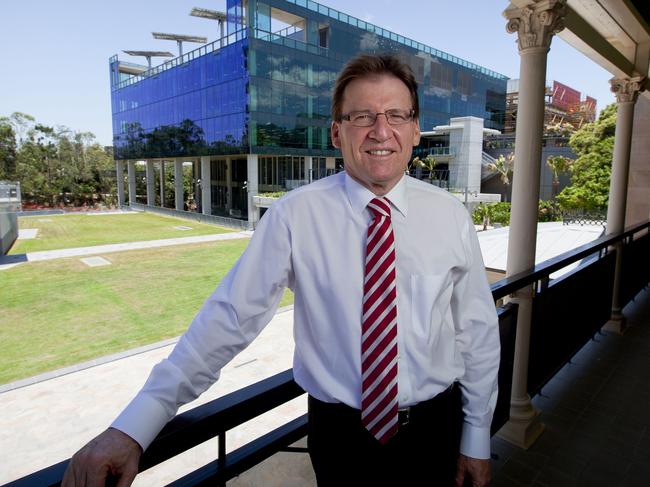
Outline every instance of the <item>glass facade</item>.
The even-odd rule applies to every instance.
[[[137,159],[244,153],[248,151],[247,127],[248,77],[246,66],[247,39],[243,38],[224,47],[162,70],[153,69],[154,74],[136,76],[126,79],[120,75],[111,77],[112,85],[113,140],[116,159]],[[117,59],[112,58],[111,72],[117,72]],[[131,82],[132,78],[141,78],[136,82]]]
[[[119,70],[120,63],[116,56],[110,59],[115,159],[135,159],[249,153],[276,155],[340,156],[331,145],[329,137],[331,90],[337,74],[345,62],[359,52],[393,52],[412,67],[420,86],[421,115],[420,122],[423,130],[449,122],[449,118],[470,115],[483,118],[487,128],[503,129],[507,77],[309,0],[227,0],[227,36],[138,75],[126,75]]]
[[[506,77],[313,2],[296,0],[248,0],[247,5],[255,5],[249,31],[250,41],[249,55],[250,105],[249,131],[251,152],[335,156],[337,152],[331,145],[329,137],[331,93],[335,78],[346,61],[360,52],[392,52],[410,65],[420,86],[419,92],[421,107],[420,125],[426,131],[435,125],[448,124],[451,117],[472,116],[483,118],[487,128],[502,129],[504,120]],[[273,30],[273,17],[293,20],[292,29]]]

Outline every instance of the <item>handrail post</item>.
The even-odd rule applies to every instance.
[[[226,432],[222,430],[219,433],[217,437],[218,439],[218,468],[223,480],[218,481],[218,487],[226,487],[226,482],[225,478],[223,474],[226,464]]]
[[[615,332],[620,334],[624,333],[627,326],[626,319],[622,311],[620,296],[622,278],[623,258],[623,254],[625,245],[623,240],[614,243],[613,247],[616,253],[615,260],[614,280],[612,294],[612,305],[611,316],[608,322],[603,326],[603,330]]]
[[[513,444],[528,449],[544,431],[544,424],[539,421],[539,411],[532,407],[530,397],[528,393],[528,372],[531,326],[533,311],[533,302],[536,284],[531,284],[512,294],[508,301],[518,305],[516,338],[515,343],[514,363],[510,407],[510,420],[497,432],[498,436]]]

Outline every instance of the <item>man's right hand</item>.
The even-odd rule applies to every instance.
[[[130,486],[138,472],[138,465],[142,450],[139,444],[125,433],[113,428],[108,428],[73,455],[63,478],[62,487],[104,487],[107,478],[112,477],[117,481],[116,487],[126,487]]]

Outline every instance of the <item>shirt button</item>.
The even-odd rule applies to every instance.
[[[403,402],[406,402],[408,400],[408,396],[407,395],[403,395],[401,398],[402,403]]]

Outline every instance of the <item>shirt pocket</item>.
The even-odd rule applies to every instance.
[[[449,314],[449,309],[453,288],[453,282],[449,273],[435,275],[411,275],[411,306],[413,331],[417,338],[425,340],[430,347],[435,347],[440,339],[441,331],[446,324],[446,320]]]

